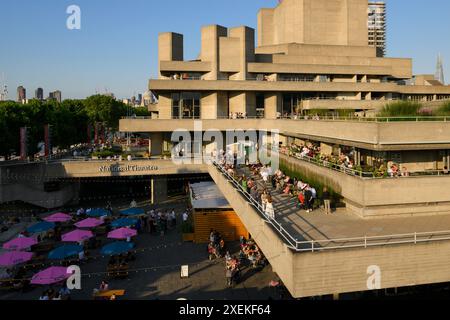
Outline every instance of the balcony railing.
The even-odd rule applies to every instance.
[[[378,122],[382,123],[399,122],[450,122],[450,116],[419,116],[387,117],[364,117],[350,116],[328,115],[322,116],[306,115],[308,116],[292,114],[293,115],[279,115],[276,119],[281,120],[313,121],[337,121],[360,122]],[[151,116],[125,116],[121,119],[133,119],[142,120],[146,119],[157,120],[241,120],[262,119],[266,119],[265,116],[248,116],[235,118],[228,116],[220,116],[213,119],[190,118],[182,119],[177,118],[175,119],[155,119]],[[267,119],[268,120],[275,120],[273,119]]]
[[[249,194],[236,179],[227,172],[223,167],[216,163],[213,163],[216,168],[232,185],[256,211],[266,224],[271,225],[275,231],[280,237],[286,243],[288,247],[297,252],[318,252],[330,250],[340,250],[345,249],[368,248],[380,246],[388,246],[408,244],[432,243],[440,241],[450,241],[450,231],[441,231],[414,233],[386,235],[380,236],[366,236],[350,238],[343,238],[316,240],[300,241],[297,239],[299,234],[288,230],[279,222],[275,219],[270,218],[264,211],[262,205]],[[275,211],[275,217],[277,216]]]

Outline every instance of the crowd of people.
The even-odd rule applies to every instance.
[[[342,169],[355,169],[354,154],[352,150],[350,150],[347,152],[341,151],[339,156],[329,154],[325,154],[321,152],[320,145],[311,142],[306,144],[296,144],[294,143],[288,146],[283,146],[279,148],[280,152],[289,156],[295,157],[300,159],[307,158],[313,158],[321,162],[333,164]]]
[[[62,285],[60,289],[57,292],[54,288],[50,288],[44,291],[43,292],[39,298],[39,300],[51,300],[55,301],[60,300],[70,300],[71,291],[68,289],[66,285]]]
[[[226,253],[226,246],[225,241],[222,236],[219,232],[215,230],[211,230],[209,239],[208,250],[209,260],[218,259],[222,258]]]
[[[229,114],[229,119],[247,119],[247,115],[246,112],[234,112]]]
[[[296,197],[298,201],[297,207],[309,213],[313,212],[321,203],[324,205],[326,215],[331,213],[331,195],[327,188],[322,189],[322,198],[319,199],[317,189],[296,177],[291,177],[279,169],[274,172],[271,166],[258,163],[248,165],[249,175],[238,173],[234,164],[223,157],[219,163],[226,172],[235,179],[246,193],[250,194],[251,198],[261,206],[262,210],[269,219],[276,219],[276,215],[273,195],[276,193],[292,197]],[[306,154],[310,154],[318,149],[305,147],[300,150]],[[257,184],[256,177],[260,177],[263,182],[262,186]]]
[[[252,268],[264,267],[268,262],[264,255],[256,244],[253,240],[248,240],[241,236],[240,241],[240,251],[238,256],[231,256],[228,250],[225,256],[225,263],[227,286],[231,287],[235,284],[238,283],[241,276],[241,271],[245,266],[249,266]]]

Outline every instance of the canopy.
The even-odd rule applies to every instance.
[[[134,243],[128,242],[114,242],[112,243],[107,245],[102,248],[101,253],[103,255],[108,255],[110,256],[119,255],[127,252],[134,248]]]
[[[64,213],[55,213],[43,219],[44,220],[48,222],[66,222],[71,220],[73,218],[69,215]]]
[[[127,228],[122,228],[115,230],[108,233],[108,238],[113,239],[126,239],[129,237],[133,237],[137,235],[137,231],[133,229]]]
[[[22,250],[27,249],[36,244],[37,244],[37,240],[33,238],[24,237],[20,237],[9,241],[4,244],[3,245],[3,249],[12,250]]]
[[[67,273],[67,268],[65,267],[51,267],[49,268],[44,270],[34,275],[31,280],[31,284],[35,284],[44,285],[54,284],[62,281],[66,279],[71,275]]]
[[[81,221],[75,224],[76,227],[81,228],[93,228],[101,225],[105,223],[102,220],[94,218],[88,218],[86,219]]]
[[[55,228],[55,223],[51,222],[43,221],[44,222],[40,222],[28,228],[27,231],[30,233],[38,233],[47,231],[51,229]]]
[[[83,247],[79,245],[64,245],[55,249],[49,253],[48,258],[54,260],[61,260],[70,257],[76,256],[81,252],[83,251]]]
[[[141,215],[145,214],[145,210],[141,208],[131,208],[124,210],[120,211],[120,214],[123,215],[130,216]]]
[[[91,231],[79,230],[75,230],[73,231],[72,231],[63,235],[62,236],[62,241],[67,242],[78,242],[86,240],[91,238],[95,236],[94,235]]]
[[[111,226],[114,228],[128,227],[135,226],[138,222],[138,220],[136,219],[126,218],[122,218],[117,220],[116,220],[111,223]]]
[[[1,255],[0,256],[0,266],[7,267],[9,267],[17,265],[28,261],[32,259],[33,253],[25,252],[14,251],[12,252],[7,252]]]

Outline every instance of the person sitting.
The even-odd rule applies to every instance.
[[[107,282],[106,281],[102,281],[100,286],[99,289],[101,291],[107,291],[109,290],[109,286]]]
[[[303,210],[304,208],[305,210],[305,197],[303,192],[299,192],[298,197],[297,209],[298,208]]]

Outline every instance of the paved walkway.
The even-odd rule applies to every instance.
[[[248,268],[243,270],[242,281],[233,288],[226,288],[225,269],[225,263],[224,259],[209,261],[205,244],[185,243],[181,241],[181,234],[176,230],[171,230],[165,236],[145,234],[140,234],[136,239],[137,249],[147,249],[137,253],[137,260],[130,263],[130,274],[128,279],[122,280],[110,280],[109,285],[110,289],[126,289],[126,296],[122,299],[143,300],[172,300],[180,298],[185,298],[189,300],[249,300],[266,300],[270,298],[277,299],[274,290],[268,286],[270,281],[279,279],[269,266],[258,272]],[[103,279],[107,264],[108,258],[100,256],[99,251],[97,250],[91,253],[97,259],[80,267],[84,276],[82,280],[82,291],[73,291],[71,299],[80,300],[91,299],[93,289],[98,287]],[[0,292],[0,299],[37,300],[45,288],[37,287],[28,292]],[[185,200],[177,203],[169,202],[162,207],[175,208],[178,215],[184,210],[186,205]],[[181,280],[180,273],[181,265],[189,265],[190,278]],[[238,253],[238,243],[229,244],[231,252]]]

